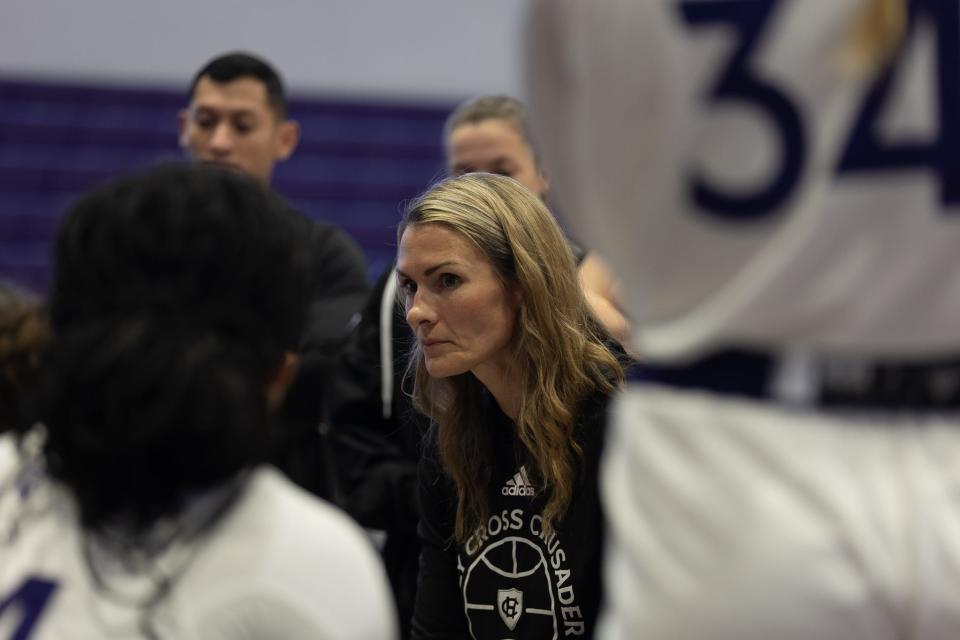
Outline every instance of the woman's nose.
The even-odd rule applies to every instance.
[[[436,314],[433,307],[428,300],[428,296],[418,290],[413,296],[409,299],[406,312],[406,320],[410,327],[416,332],[421,325],[434,323],[436,319]]]

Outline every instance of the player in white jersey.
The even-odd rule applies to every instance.
[[[389,589],[375,552],[361,530],[344,515],[297,488],[263,462],[271,451],[270,418],[294,372],[295,360],[289,354],[303,323],[302,250],[294,233],[258,186],[242,177],[203,167],[165,167],[104,187],[79,202],[67,216],[58,238],[50,306],[52,334],[40,414],[44,423],[17,440],[0,437],[0,637],[18,640],[108,638],[329,638],[384,639],[397,637]]]
[[[607,637],[676,638],[960,638],[960,365],[960,4],[953,0],[612,0],[600,3],[542,0],[531,11],[528,68],[532,106],[559,201],[578,217],[570,223],[624,277],[623,301],[635,326],[635,346],[647,364],[618,406],[605,469],[605,505],[612,531],[605,593],[610,596]]]

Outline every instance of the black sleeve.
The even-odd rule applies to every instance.
[[[339,342],[345,337],[347,325],[366,300],[369,289],[365,259],[358,245],[345,231],[334,225],[307,217],[295,209],[284,199],[274,192],[270,192],[271,202],[278,214],[284,216],[303,239],[308,251],[305,284],[309,301],[308,313],[301,342],[301,350],[306,351],[327,347],[333,342]]]
[[[306,253],[304,264],[304,281],[308,301],[303,333],[300,338],[298,374],[288,391],[278,418],[280,426],[277,430],[275,450],[270,459],[295,482],[316,495],[336,500],[338,488],[330,454],[328,439],[318,428],[323,418],[328,383],[336,351],[346,338],[347,324],[365,301],[368,289],[364,259],[355,242],[340,228],[304,217],[274,193],[271,199],[279,214],[285,216],[304,241]]]
[[[364,257],[358,246],[344,231],[339,228],[315,222],[311,230],[311,247],[313,262],[313,272],[310,284],[310,300],[305,330],[301,347],[306,352],[325,348],[344,339],[349,322],[356,312],[360,310],[367,298],[369,290]]]
[[[411,640],[461,639],[469,637],[459,582],[456,547],[453,540],[454,522],[456,510],[456,493],[451,481],[441,470],[435,456],[435,445],[428,443],[419,468],[419,494],[422,514],[419,531],[422,548],[419,583],[413,617]]]
[[[381,396],[382,375],[380,310],[388,281],[393,275],[392,265],[378,279],[369,295],[357,321],[337,355],[334,381],[331,386],[331,413],[337,421],[349,424],[367,423],[383,417]]]
[[[378,280],[360,317],[339,355],[330,384],[331,423],[334,429],[337,464],[341,478],[345,510],[364,526],[415,539],[418,516],[416,483],[420,440],[425,428],[425,419],[413,410],[410,400],[401,392],[404,358],[411,335],[398,310],[392,317],[393,343],[391,347],[393,390],[389,416],[385,416],[383,409],[380,311],[386,285],[393,274],[392,266]]]

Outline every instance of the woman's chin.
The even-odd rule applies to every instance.
[[[464,373],[465,369],[456,365],[455,363],[444,362],[444,358],[425,358],[425,364],[427,371],[432,378],[444,378]]]

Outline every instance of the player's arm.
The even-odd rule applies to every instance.
[[[618,281],[609,265],[592,250],[585,257],[579,268],[578,274],[581,287],[594,316],[612,337],[623,345],[629,345],[631,338],[631,327],[628,319],[620,307],[617,299]]]
[[[559,206],[573,237],[599,252],[617,274],[628,274],[637,281],[625,282],[624,296],[599,296],[612,304],[597,314],[625,309],[635,329],[644,309],[637,298],[657,277],[644,269],[650,263],[648,248],[661,235],[662,219],[673,214],[670,176],[676,159],[669,153],[676,145],[671,128],[663,125],[677,117],[662,88],[670,78],[671,67],[663,60],[660,25],[647,16],[659,16],[658,3],[610,0],[617,10],[596,11],[592,3],[575,0],[532,0],[528,19],[526,68],[532,122],[540,144],[545,168],[551,176],[551,198]],[[630,40],[632,56],[618,56],[619,49],[583,45],[602,41],[593,34],[614,34],[622,41]],[[592,118],[576,118],[574,105],[589,101]],[[594,89],[598,78],[617,77],[601,97]],[[628,173],[620,191],[611,189],[612,177]],[[620,338],[625,332],[612,321],[613,335]],[[626,209],[623,202],[638,204]],[[630,19],[617,19],[622,14]]]

